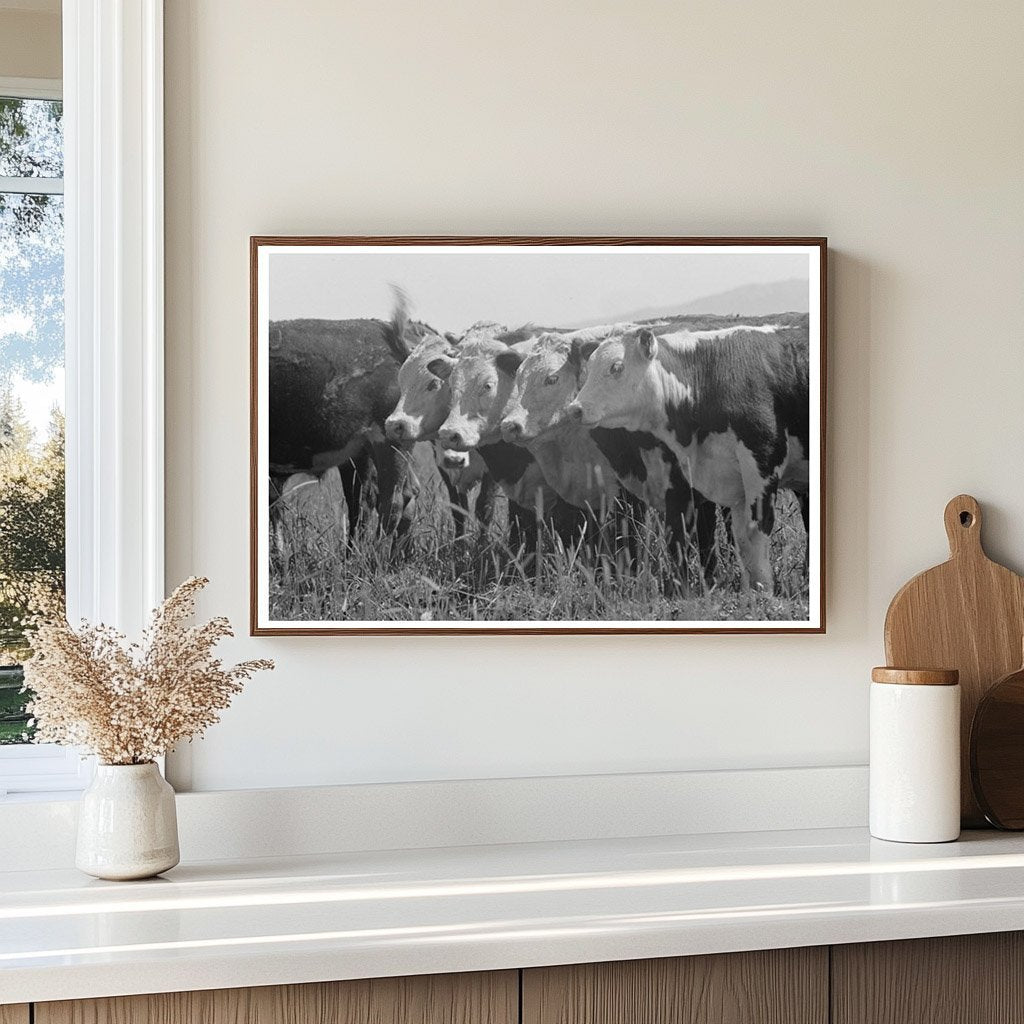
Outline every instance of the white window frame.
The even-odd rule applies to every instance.
[[[5,98],[30,99],[54,101],[62,100],[62,82],[57,79],[37,79],[21,77],[8,77],[0,76],[0,97]],[[9,177],[0,175],[0,192],[28,194],[64,194],[64,178],[44,177]]]
[[[67,607],[71,622],[82,617],[111,624],[131,635],[138,635],[149,611],[164,597],[163,200],[163,0],[63,0],[63,84],[36,80],[34,86],[64,100],[66,455]],[[91,777],[92,763],[61,747],[25,746],[0,747],[0,793],[57,793],[83,788]],[[1,80],[28,90],[33,80]]]

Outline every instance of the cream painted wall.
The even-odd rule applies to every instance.
[[[0,3],[0,77],[21,77],[58,79],[62,78],[61,22],[58,4],[54,5],[54,13],[13,9],[3,9],[5,5]]]
[[[167,0],[168,582],[198,571],[214,579],[204,610],[226,612],[242,630],[247,620],[247,238],[254,233],[404,233],[827,234],[831,240],[829,461],[829,630],[824,637],[238,639],[229,654],[275,657],[279,670],[250,687],[192,755],[193,784],[199,789],[445,778],[865,762],[867,673],[881,658],[881,627],[888,598],[909,574],[946,557],[941,513],[947,498],[965,489],[985,502],[987,543],[992,555],[1024,570],[1024,428],[1019,391],[1024,375],[1024,63],[1024,5],[1014,2],[752,2],[443,3],[234,0]]]

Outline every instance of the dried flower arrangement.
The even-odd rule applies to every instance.
[[[25,688],[35,694],[27,709],[37,718],[36,741],[81,747],[95,753],[102,763],[115,765],[146,764],[185,739],[195,737],[213,724],[253,672],[274,668],[272,660],[250,660],[226,669],[212,650],[221,639],[234,635],[226,618],[218,617],[203,625],[186,625],[195,611],[195,597],[210,581],[196,576],[185,581],[156,609],[140,643],[128,645],[125,635],[105,625],[94,626],[84,621],[76,631],[63,617],[38,620],[32,642],[34,654],[25,664]]]

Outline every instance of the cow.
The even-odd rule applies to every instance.
[[[636,325],[620,324],[559,334],[546,333],[520,367],[501,431],[506,440],[525,444],[533,451],[553,486],[559,487],[546,467],[548,460],[561,469],[565,461],[562,454],[567,449],[583,454],[583,462],[599,469],[584,480],[592,485],[591,501],[599,496],[593,483],[600,483],[607,501],[617,482],[642,503],[658,510],[669,524],[670,546],[682,564],[689,537],[695,537],[698,557],[707,583],[713,582],[718,567],[715,549],[716,506],[689,486],[669,448],[648,433],[601,427],[587,428],[569,414],[569,407],[580,389],[588,358],[604,338],[634,329]],[[561,495],[577,504],[566,492]]]
[[[774,584],[769,554],[776,492],[781,487],[796,492],[806,529],[809,521],[809,350],[808,317],[780,317],[781,323],[737,324],[718,330],[679,331],[658,337],[646,326],[604,340],[592,354],[584,384],[568,412],[586,426],[648,432],[670,449],[690,485],[712,500],[731,509],[731,527],[740,561],[743,585],[771,592]]]
[[[395,323],[372,319],[329,320],[298,319],[272,322],[269,326],[269,463],[272,520],[277,517],[275,496],[282,495],[288,477],[302,472],[318,479],[335,466],[339,470],[347,508],[350,538],[359,522],[363,488],[375,470],[380,530],[403,537],[410,526],[417,485],[409,467],[409,446],[393,443],[385,438],[384,422],[399,398],[398,368],[393,357]],[[410,329],[416,338],[434,332],[420,324]]]
[[[387,338],[398,365],[399,399],[385,423],[388,436],[402,443],[435,438],[450,410],[450,392],[443,366],[454,366],[462,345],[483,339],[496,338],[508,333],[504,326],[492,321],[480,321],[474,324],[460,338],[449,332],[443,336],[417,322],[407,320],[406,309],[408,300],[403,291],[395,289],[395,308]],[[420,335],[410,338],[410,330],[419,327]]]
[[[571,542],[586,523],[584,517],[549,486],[538,463],[526,449],[504,441],[501,435],[501,422],[521,360],[534,344],[533,337],[508,346],[501,338],[506,332],[498,324],[482,330],[460,343],[458,358],[431,364],[430,370],[450,384],[451,408],[437,435],[444,448],[462,451],[478,450],[491,474],[509,499],[510,546],[514,549],[524,546],[529,554],[535,553],[538,545],[538,521],[548,521],[565,543]]]
[[[529,353],[505,357],[506,367],[522,357],[500,425],[502,437],[507,442],[527,448],[538,464],[547,483],[566,503],[584,511],[588,519],[590,539],[596,541],[609,513],[641,512],[635,503],[623,493],[613,468],[593,440],[589,431],[564,414],[564,407],[576,393],[574,388],[563,394],[567,384],[561,380],[560,370],[575,339],[577,344],[582,336],[594,339],[605,336],[612,327],[577,332],[546,332],[536,337]],[[553,392],[558,392],[564,400],[561,409],[552,407],[558,404]]]
[[[485,529],[492,517],[495,485],[479,452],[452,451],[436,440],[438,431],[450,411],[451,398],[444,367],[453,364],[459,355],[451,338],[434,333],[427,335],[410,349],[402,317],[403,306],[396,307],[395,330],[391,331],[392,350],[400,365],[398,369],[399,399],[385,421],[386,436],[397,444],[407,446],[420,441],[433,442],[435,462],[447,493],[457,536],[464,536],[467,530],[470,495],[472,490],[479,487],[473,511],[476,519]]]

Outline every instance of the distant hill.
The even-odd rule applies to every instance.
[[[807,279],[794,278],[773,282],[749,284],[677,305],[665,305],[648,307],[613,316],[588,321],[580,327],[604,323],[648,320],[682,314],[699,313],[752,316],[784,312],[809,312],[809,290]]]

